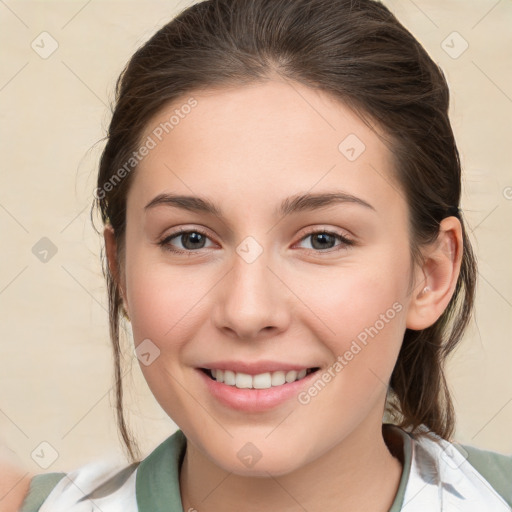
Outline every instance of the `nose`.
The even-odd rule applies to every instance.
[[[293,295],[287,287],[283,278],[270,262],[265,251],[253,261],[247,260],[238,254],[234,254],[234,262],[232,268],[221,281],[215,299],[213,318],[214,324],[226,335],[244,340],[273,337],[287,329],[290,322],[291,302]]]

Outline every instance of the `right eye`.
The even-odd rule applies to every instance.
[[[157,243],[165,250],[180,254],[190,254],[206,247],[204,245],[209,238],[204,231],[197,229],[181,229],[176,232],[169,234]],[[181,240],[181,244],[182,248],[176,248],[171,242],[175,239]]]

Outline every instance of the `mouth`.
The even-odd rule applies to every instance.
[[[202,368],[198,368],[208,376],[211,380],[240,389],[267,389],[275,387],[279,387],[288,384],[301,380],[320,369],[318,366],[311,368],[305,368],[299,371],[293,370],[287,371],[281,370],[253,375],[245,373],[228,370]]]

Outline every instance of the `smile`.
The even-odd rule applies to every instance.
[[[301,380],[311,373],[315,372],[319,368],[313,368],[303,369],[299,371],[293,370],[288,371],[280,370],[272,372],[267,372],[255,375],[239,372],[235,372],[230,370],[212,369],[208,369],[202,368],[201,370],[209,376],[212,380],[221,383],[241,389],[267,389],[273,387],[278,387],[288,383],[292,383],[296,381]]]

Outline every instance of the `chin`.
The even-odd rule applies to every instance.
[[[255,447],[246,445],[235,454],[235,458],[228,458],[227,460],[225,451],[220,459],[216,454],[210,454],[210,457],[215,464],[228,472],[245,477],[257,477],[282,476],[301,468],[301,461],[290,456],[290,453],[281,453],[275,452],[270,456],[257,451]]]

